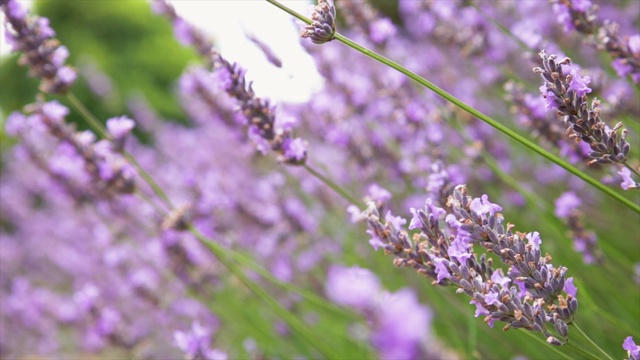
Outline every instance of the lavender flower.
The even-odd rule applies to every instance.
[[[627,168],[626,167],[621,169],[621,171],[617,173],[622,177],[623,181],[621,184],[622,189],[626,190],[633,189],[640,189],[640,184],[634,181],[631,177],[631,171]]]
[[[572,322],[578,305],[571,279],[565,279],[566,267],[554,268],[550,263],[550,256],[542,256],[540,250],[541,240],[537,232],[526,234],[513,232],[513,225],[504,226],[500,206],[491,203],[486,195],[473,199],[466,195],[466,187],[462,185],[456,187],[446,204],[452,209],[445,219],[452,231],[448,236],[440,227],[440,217],[446,214],[445,210],[436,206],[428,199],[424,209],[411,209],[413,216],[409,229],[420,229],[420,233],[414,234],[411,238],[402,227],[404,220],[387,214],[385,223],[381,222],[377,209],[373,203],[364,213],[373,239],[369,242],[376,248],[382,247],[387,254],[395,254],[395,266],[412,267],[419,273],[436,280],[432,284],[446,285],[453,284],[458,286],[457,292],[468,294],[477,308],[476,316],[485,315],[485,322],[492,326],[495,321],[506,322],[505,330],[514,327],[543,333],[550,344],[561,345],[561,340],[551,334],[546,326],[550,323],[562,339],[568,336],[568,325]],[[499,256],[504,263],[510,266],[506,274],[500,269],[494,270],[491,262],[483,254],[479,260],[471,248],[474,243]]]
[[[597,99],[593,100],[589,108],[586,95],[590,90],[587,86],[587,78],[578,77],[573,69],[570,74],[565,76],[561,65],[570,65],[571,61],[568,57],[557,63],[555,55],[548,55],[543,51],[539,54],[542,59],[543,68],[535,67],[533,71],[541,75],[544,81],[541,91],[548,107],[557,109],[558,115],[563,117],[563,121],[571,138],[588,143],[592,151],[588,154],[592,159],[589,164],[596,164],[625,163],[631,146],[625,139],[627,135],[627,129],[622,129],[623,123],[616,124],[613,129],[609,128],[600,118],[601,111],[599,107],[600,103]]]
[[[592,43],[600,50],[608,52],[613,59],[612,65],[620,77],[630,75],[634,83],[640,83],[640,35],[621,37],[619,33],[619,24],[610,20],[606,20],[599,25],[596,14],[597,6],[593,5],[590,0],[549,0],[553,5],[554,10],[558,15],[558,21],[565,25],[565,31],[569,31],[573,29],[590,37]],[[593,36],[597,33],[597,37]]]
[[[31,76],[40,78],[41,82],[39,88],[41,92],[64,94],[72,85],[76,78],[76,71],[70,67],[63,65],[69,54],[66,47],[60,44],[58,40],[54,38],[55,32],[49,25],[49,20],[46,18],[28,15],[28,11],[16,0],[5,0],[0,3],[0,7],[5,14],[6,40],[12,47],[14,51],[23,53],[19,59],[19,64],[29,66]]]
[[[107,120],[108,127],[114,138],[113,142],[108,140],[102,140],[97,142],[94,134],[90,132],[76,132],[73,127],[65,123],[64,117],[68,114],[68,109],[56,101],[49,102],[33,104],[27,107],[30,115],[26,116],[19,113],[12,113],[8,126],[11,130],[11,135],[17,136],[21,138],[32,159],[61,183],[65,185],[71,194],[75,194],[81,199],[86,199],[86,196],[95,197],[132,193],[135,188],[135,169],[126,161],[121,153],[125,136],[133,126],[133,121],[124,117]],[[51,136],[60,142],[54,154],[49,160],[42,158],[42,149],[37,148],[52,141],[46,136]],[[82,196],[79,191],[86,191]]]
[[[241,113],[244,117],[248,126],[248,135],[254,142],[261,153],[266,154],[270,149],[279,153],[279,159],[287,164],[300,165],[305,163],[307,155],[305,141],[298,138],[293,138],[292,129],[292,123],[288,121],[276,121],[275,108],[270,105],[268,101],[257,96],[253,90],[251,82],[247,83],[245,76],[246,71],[237,64],[232,64],[219,54],[213,54],[214,70],[212,76],[215,84],[221,88],[238,101]]]
[[[154,12],[165,16],[171,20],[173,24],[175,37],[180,43],[186,46],[194,46],[200,55],[208,61],[210,59],[210,52],[214,44],[201,32],[179,16],[178,15],[172,5],[164,0],[153,0],[151,5]]]
[[[634,341],[632,336],[629,336],[624,340],[623,345],[623,349],[628,351],[627,352],[627,360],[639,360],[640,358],[640,346],[636,345]]]
[[[312,22],[310,25],[306,25],[304,29],[300,33],[301,38],[310,38],[314,44],[322,44],[333,40],[336,29],[335,23],[336,15],[335,7],[333,4],[333,0],[318,0],[318,3],[315,7],[311,16]]]
[[[226,360],[228,356],[224,352],[210,347],[211,335],[211,331],[208,329],[203,327],[197,321],[192,324],[190,331],[178,331],[174,332],[174,344],[183,351],[187,360],[201,359],[204,360]]]
[[[364,314],[373,330],[370,336],[370,341],[377,350],[381,359],[403,359],[444,358],[443,352],[432,346],[426,352],[424,348],[430,337],[430,330],[429,326],[432,316],[431,310],[427,307],[420,304],[415,293],[409,289],[402,289],[394,293],[390,293],[383,290],[377,277],[369,270],[357,267],[348,268],[334,265],[329,270],[325,286],[325,291],[330,299],[338,304],[356,309],[359,313]]]
[[[583,255],[583,261],[587,264],[602,263],[604,260],[603,255],[598,246],[596,234],[586,229],[583,223],[584,213],[578,209],[582,202],[573,192],[568,192],[561,195],[555,202],[556,209],[555,214],[560,218],[564,218],[569,228],[569,236],[573,239],[574,249]]]

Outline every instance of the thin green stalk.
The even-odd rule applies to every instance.
[[[110,139],[110,136],[103,125],[84,105],[73,93],[69,92],[67,94],[67,98],[75,108],[87,122],[94,132],[96,132],[101,138]],[[123,154],[131,164],[135,166],[139,174],[145,180],[155,193],[166,205],[170,209],[174,208],[171,202],[162,189],[135,159],[132,155],[125,151]]]
[[[630,200],[574,167],[567,162],[493,119],[465,103],[432,83],[395,62],[363,46],[336,32],[334,36],[335,39],[373,59],[378,61],[398,71],[414,81],[436,93],[436,94],[460,108],[475,117],[485,122],[504,134],[510,137],[541,156],[553,162],[609,196],[617,200],[629,208],[640,214],[640,205],[636,204]],[[311,23],[311,20],[274,0],[265,0],[268,2],[306,23]]]
[[[577,331],[593,346],[600,352],[609,360],[613,360],[613,358],[611,357],[602,349],[585,333],[581,329],[576,322],[571,323]]]
[[[72,92],[68,92],[66,96],[67,98],[75,108],[87,122],[88,124],[100,137],[108,139],[110,137],[105,128],[102,124],[84,105]]]
[[[366,205],[361,202],[357,200],[349,194],[337,184],[314,169],[307,164],[303,164],[304,168],[321,181],[349,202],[361,208],[362,209]]]
[[[224,249],[218,244],[210,240],[193,227],[190,227],[190,232],[208,248],[216,257],[221,264],[237,277],[246,287],[270,306],[277,315],[281,318],[310,345],[322,353],[325,357],[334,359],[340,358],[340,354],[336,354],[332,348],[326,346],[327,342],[319,341],[321,335],[311,333],[306,325],[284,308],[269,294],[264,289],[248,278],[244,271],[233,262],[228,259]]]

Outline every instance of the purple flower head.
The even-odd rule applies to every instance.
[[[574,286],[574,281],[573,277],[569,277],[565,282],[563,290],[565,291],[565,293],[574,297],[576,297],[577,293],[577,289],[575,285]]]
[[[425,210],[427,210],[427,213],[434,214],[432,215],[436,218],[440,218],[441,216],[446,214],[446,210],[435,205],[432,199],[428,198],[425,203]]]
[[[640,184],[636,183],[631,177],[631,172],[628,168],[624,167],[618,173],[622,178],[623,180],[621,184],[622,189],[627,190],[631,189],[638,188],[640,187]]]
[[[61,67],[69,56],[69,52],[66,46],[59,46],[53,53],[51,59],[51,63],[57,67]]]
[[[466,242],[464,238],[460,238],[456,237],[451,243],[447,251],[450,258],[454,258],[461,264],[466,264],[466,260],[470,258],[472,255],[470,252],[470,245]]]
[[[433,261],[435,267],[435,271],[437,275],[437,281],[439,284],[442,280],[451,278],[451,275],[445,263],[448,260],[441,258],[434,258]]]
[[[107,120],[106,125],[108,131],[113,138],[118,139],[124,138],[128,134],[130,133],[135,126],[135,122],[131,119],[125,116],[120,116],[122,117],[117,117],[111,118]]]
[[[38,32],[39,30],[39,35],[43,38],[50,38],[54,36],[56,34],[54,30],[50,27],[50,23],[48,18],[41,17],[37,19],[37,23],[39,27]]]
[[[368,197],[373,201],[379,204],[383,204],[387,202],[393,196],[390,192],[385,189],[374,183],[375,184],[371,184],[368,188]]]
[[[7,14],[8,16],[13,18],[20,19],[26,17],[28,13],[28,9],[22,5],[16,0],[11,0],[6,3],[7,9]]]
[[[300,36],[303,38],[310,38],[314,44],[322,44],[333,40],[336,29],[335,21],[336,15],[335,7],[332,0],[318,0],[318,3],[315,7],[311,15],[312,23],[304,27],[300,32]]]
[[[385,218],[386,222],[390,223],[396,230],[400,230],[402,229],[404,224],[406,224],[406,220],[399,216],[393,216],[391,212],[392,211],[388,211],[385,216]]]
[[[86,284],[83,288],[78,291],[73,295],[73,299],[77,306],[83,311],[87,311],[94,306],[100,294],[100,292],[98,288],[92,284]]]
[[[535,231],[537,232],[531,232],[526,235],[526,239],[528,240],[528,244],[532,245],[532,249],[538,250],[540,249],[540,245],[542,241],[539,235],[539,232]]]
[[[195,321],[193,323],[190,331],[175,331],[173,336],[175,345],[183,351],[188,357],[194,358],[198,355],[202,356],[206,352],[210,352],[209,343],[210,345],[211,330],[201,326],[199,322]]]
[[[17,136],[25,129],[26,125],[26,116],[20,112],[15,111],[8,116],[6,120],[5,130],[8,135],[13,136]]]
[[[418,212],[415,208],[410,208],[410,211],[413,216],[412,217],[409,224],[408,229],[411,230],[416,229],[421,227],[421,221]]]
[[[546,85],[542,85],[539,89],[544,99],[545,108],[547,111],[551,109],[558,108],[558,105],[555,99],[555,95],[554,92],[549,89],[548,89]]]
[[[484,194],[481,198],[477,198],[473,199],[469,208],[473,211],[478,215],[481,216],[488,213],[491,216],[495,215],[495,213],[502,210],[501,206],[489,202],[488,195]]]
[[[432,313],[429,308],[420,304],[415,293],[409,289],[402,289],[392,294],[387,293],[380,302],[380,306],[377,315],[379,325],[372,336],[372,343],[379,352],[379,358],[392,360],[403,359],[413,359],[418,357],[421,343],[429,337]]]
[[[51,102],[44,103],[41,108],[42,114],[47,117],[47,119],[55,124],[62,124],[64,121],[64,117],[69,114],[69,110],[58,102],[56,101],[49,101]]]
[[[497,269],[492,275],[491,277],[491,281],[495,284],[499,285],[502,289],[506,288],[510,284],[512,280],[509,276],[505,276],[503,275],[503,271],[501,269]]]
[[[624,340],[622,348],[627,351],[629,359],[636,360],[640,360],[640,346],[636,345],[634,341],[632,336],[629,336]]]
[[[633,66],[629,63],[627,59],[621,58],[616,58],[611,64],[614,69],[616,72],[620,77],[624,77],[633,71]]]
[[[361,310],[369,309],[377,302],[381,292],[381,286],[377,277],[371,271],[355,266],[350,268],[334,265],[329,268],[327,279],[325,285],[325,291],[329,299],[337,304],[352,307]]]
[[[485,303],[488,305],[493,305],[498,306],[501,304],[500,299],[500,294],[492,291],[491,291],[486,294],[485,295]]]
[[[248,137],[255,143],[257,149],[261,154],[266,155],[270,149],[270,145],[269,141],[262,137],[260,130],[257,126],[252,126],[249,127],[248,133]],[[292,149],[295,150],[297,149]]]
[[[77,72],[72,68],[68,66],[63,66],[57,71],[56,76],[59,81],[60,84],[67,86],[71,85],[76,79],[77,77]]]
[[[575,193],[571,192],[566,192],[556,199],[555,204],[555,215],[561,218],[565,218],[569,216],[571,212],[580,206],[582,201]]]
[[[233,87],[234,81],[233,74],[229,68],[225,66],[221,66],[216,69],[212,72],[213,81],[219,89],[227,91]]]
[[[377,236],[374,230],[370,229],[369,228],[366,232],[373,237],[369,240],[369,244],[375,249],[373,250],[377,250],[381,247],[384,247],[385,244],[383,240]]]
[[[184,20],[184,19],[177,17],[173,23],[174,36],[182,45],[187,46],[192,45],[194,42],[193,34],[190,27],[189,23]]]
[[[588,76],[582,77],[580,74],[580,68],[576,66],[573,66],[570,73],[572,75],[572,79],[569,85],[571,89],[572,89],[576,92],[577,96],[581,97],[587,94],[592,92],[592,89],[587,86],[591,81],[591,78]]]
[[[474,317],[485,316],[490,315],[490,312],[479,302],[475,300],[471,300],[470,303],[471,304],[476,305],[476,310],[474,316]]]
[[[296,163],[302,161],[306,158],[307,152],[307,142],[300,138],[290,139],[292,138],[286,138],[282,146],[283,150],[285,159],[288,162]]]
[[[385,17],[377,20],[370,24],[369,29],[370,37],[372,41],[379,44],[384,42],[395,35],[397,30],[394,24],[390,19]]]

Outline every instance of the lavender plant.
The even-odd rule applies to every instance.
[[[143,93],[126,98],[130,113],[113,117],[103,125],[73,96],[74,72],[45,18],[29,15],[16,0],[0,1],[10,42],[42,84],[36,102],[8,116],[4,130],[17,144],[3,149],[0,199],[0,357],[66,358],[88,353],[101,358],[380,358],[384,359],[545,357],[550,358],[594,358],[627,356],[636,360],[640,293],[633,275],[638,263],[637,193],[620,196],[614,188],[619,174],[626,189],[638,186],[632,178],[637,168],[636,128],[608,130],[599,118],[638,117],[632,85],[598,70],[605,65],[556,23],[552,5],[526,2],[398,1],[398,17],[364,3],[320,1],[301,33],[303,46],[312,55],[327,84],[305,104],[275,104],[254,90],[242,65],[228,61],[207,36],[184,20],[168,2],[154,1],[153,9],[168,18],[180,43],[195,48],[204,66],[191,64],[177,81],[175,91],[189,124],[169,121]],[[569,118],[573,136],[588,141],[592,154],[566,136],[559,122],[544,122],[544,98],[525,96],[538,86],[530,71],[534,58],[522,52],[521,43],[558,54],[569,48],[594,81],[590,85],[579,71],[565,77],[562,67],[547,57],[544,96]],[[536,126],[574,167],[515,132],[529,132],[510,110]],[[606,18],[615,19],[627,32],[631,14],[622,6],[606,6]],[[111,80],[81,62],[77,76],[97,85]],[[425,286],[423,278],[393,268],[372,246],[394,256],[395,266],[412,268],[438,286]],[[576,168],[588,157],[624,166],[603,174],[610,167]],[[74,110],[89,120],[93,133],[65,121]],[[406,230],[404,220],[385,209],[409,208],[413,216]],[[469,301],[490,326],[484,326],[470,315]],[[439,98],[410,82],[403,74],[437,91]],[[496,321],[521,331],[498,332],[491,328]],[[586,93],[603,99],[602,106],[587,106]],[[382,65],[344,47],[343,42],[381,61]],[[509,101],[504,103],[504,83],[513,79]],[[537,230],[521,234],[501,214],[525,228]],[[527,146],[523,148],[503,140],[501,131]],[[367,219],[370,243],[362,227],[352,222]],[[467,195],[467,188],[499,203]],[[538,161],[537,152],[561,166]],[[366,193],[367,209],[355,199]],[[397,59],[404,67],[372,51]],[[442,287],[456,286],[456,295]],[[53,101],[51,93],[67,95]]]

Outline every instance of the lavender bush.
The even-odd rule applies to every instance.
[[[640,329],[640,207],[638,146],[640,107],[638,82],[640,5],[635,2],[549,1],[397,1],[397,18],[365,2],[320,0],[305,18],[273,0],[267,1],[307,23],[299,26],[300,42],[313,57],[326,84],[307,103],[274,103],[255,91],[242,65],[229,61],[207,36],[179,16],[169,3],[154,0],[155,21],[170,21],[177,39],[200,56],[200,64],[187,64],[174,89],[189,124],[169,121],[144,94],[123,95],[129,111],[100,120],[73,94],[77,81],[85,81],[105,101],[118,96],[108,75],[89,63],[65,64],[70,52],[44,17],[29,13],[17,0],[0,0],[7,41],[40,84],[38,95],[4,119],[0,189],[0,357],[177,359],[306,358],[453,359],[462,358],[638,358]],[[250,37],[275,67],[287,67],[258,37]],[[80,125],[71,120],[72,113],[85,118]]]

